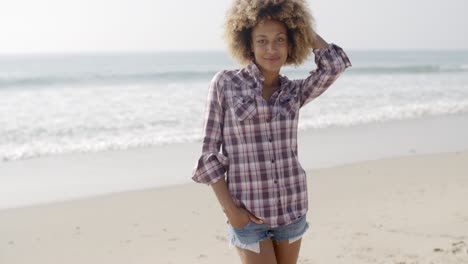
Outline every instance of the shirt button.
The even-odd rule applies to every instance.
[[[277,184],[279,182],[276,180],[274,180],[274,183]]]
[[[270,138],[272,137],[268,138],[269,142],[272,142],[272,138]]]
[[[270,117],[267,117],[266,120],[268,122],[270,122]]]
[[[274,163],[276,161],[273,159],[272,158],[271,163]]]

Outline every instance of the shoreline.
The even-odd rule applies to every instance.
[[[201,142],[174,144],[143,148],[104,152],[71,154],[0,163],[0,209],[13,208],[91,197],[134,190],[141,190],[158,187],[171,186],[189,183],[192,170],[201,152]],[[445,153],[468,150],[468,114],[461,114],[421,119],[367,124],[358,126],[298,131],[298,157],[305,170],[334,167],[364,161],[395,157],[437,153]]]
[[[468,197],[468,151],[461,152],[417,155],[367,161],[327,168],[307,170],[309,193],[309,211],[307,216],[311,227],[303,238],[299,263],[421,263],[452,264],[468,262],[468,211],[464,205]],[[0,258],[2,262],[15,264],[36,262],[47,263],[155,263],[239,263],[235,249],[229,249],[225,235],[225,218],[213,192],[210,188],[201,184],[190,183],[179,185],[118,193],[29,207],[0,210]]]

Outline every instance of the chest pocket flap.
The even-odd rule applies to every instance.
[[[248,119],[250,119],[257,114],[257,110],[255,98],[251,95],[236,95],[234,96],[233,97],[233,106],[235,115],[238,120],[242,121]]]
[[[292,93],[285,93],[281,94],[278,100],[279,104],[280,112],[285,115],[290,114],[294,114],[298,109],[298,99],[296,95]]]

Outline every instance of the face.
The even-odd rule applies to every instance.
[[[266,19],[258,23],[252,30],[251,35],[252,42],[251,45],[253,54],[254,52],[255,61],[260,70],[265,73],[265,72],[278,73],[283,64],[286,62],[288,54],[288,42],[287,29],[283,23],[274,20]]]

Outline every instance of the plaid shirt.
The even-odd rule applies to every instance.
[[[253,62],[243,69],[218,72],[211,81],[207,98],[205,115],[202,154],[193,170],[192,179],[196,182],[210,185],[226,175],[226,180],[232,199],[237,206],[247,209],[271,227],[283,226],[290,223],[307,212],[308,204],[306,173],[299,162],[297,148],[297,133],[299,112],[300,108],[320,95],[330,86],[351,63],[344,51],[337,44],[330,43],[326,48],[314,49],[316,67],[306,79],[290,80],[283,75],[279,76],[281,87],[266,101],[262,96],[262,87],[264,79],[259,69]]]

